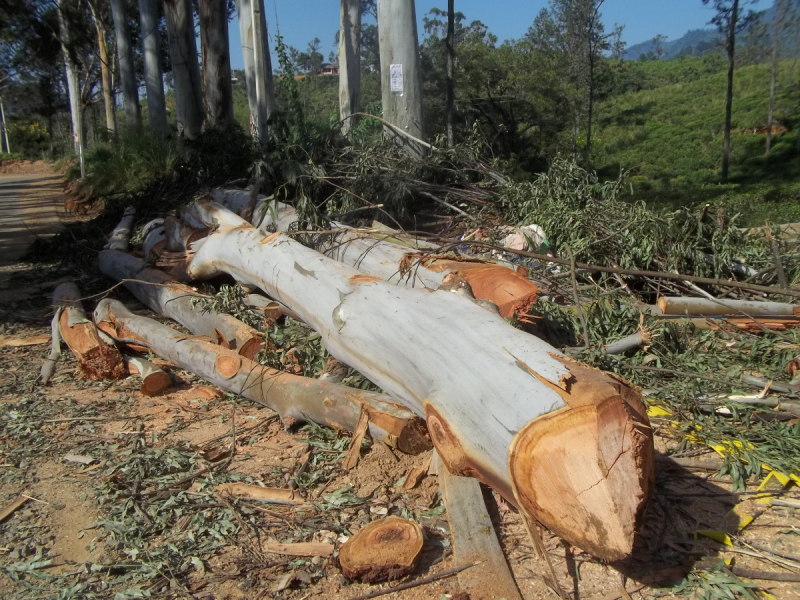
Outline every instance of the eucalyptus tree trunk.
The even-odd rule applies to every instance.
[[[167,25],[175,93],[178,132],[189,139],[196,139],[201,133],[204,114],[200,72],[196,47],[194,25],[190,0],[164,0],[165,17]]]
[[[353,115],[360,111],[360,79],[361,75],[360,52],[361,0],[341,0],[339,45],[338,56],[340,69],[339,74],[339,110],[342,123],[342,133],[346,135],[353,127],[355,118]]]
[[[66,18],[63,11],[64,0],[59,0],[58,7],[59,32],[64,58],[71,117],[74,145],[79,158],[81,177],[85,177],[85,172],[83,151],[85,147],[85,139],[82,118],[82,106],[77,69],[69,49],[69,34]]]
[[[253,44],[253,18],[251,0],[236,0],[236,4],[242,49],[243,64],[250,117],[250,134],[258,138],[258,105],[256,83],[255,58]]]
[[[116,133],[116,109],[115,104],[112,77],[113,65],[109,58],[105,25],[94,2],[89,2],[89,5],[95,26],[98,39],[98,47],[101,71],[101,81],[104,100],[104,105],[106,120],[106,128],[112,133]]]
[[[224,127],[233,121],[233,107],[227,13],[227,0],[199,0],[200,29],[205,88],[205,100],[208,124],[212,127]]]
[[[723,150],[722,173],[723,179],[727,179],[729,174],[730,152],[730,137],[732,114],[733,81],[734,77],[735,57],[735,43],[736,29],[738,18],[739,0],[734,0],[732,6],[729,26],[729,30],[727,36],[726,47],[728,62],[726,94],[726,106],[724,133]]]
[[[783,0],[776,0],[775,5],[774,35],[772,56],[770,86],[770,93],[768,115],[766,146],[766,154],[770,154],[772,142],[772,131],[774,115],[774,109],[777,73],[780,50],[780,40],[783,16]]]
[[[448,13],[446,45],[446,130],[448,146],[452,148],[455,144],[454,137],[454,74],[455,52],[455,21],[454,0],[448,0]]]
[[[139,0],[140,21],[143,44],[144,68],[149,124],[153,130],[163,134],[168,131],[166,107],[163,81],[162,76],[160,38],[158,24],[157,0]]]
[[[251,0],[251,19],[253,30],[253,44],[257,109],[256,128],[259,140],[266,142],[268,135],[268,120],[275,108],[275,99],[273,78],[264,5],[264,0]]]
[[[380,44],[381,80],[383,116],[394,127],[414,138],[424,140],[423,103],[419,47],[418,42],[416,13],[414,0],[377,0],[377,7]],[[399,141],[404,144],[411,153],[421,155],[425,153],[424,147],[405,136],[394,133]]]
[[[138,86],[133,57],[133,51],[124,0],[110,0],[117,44],[117,52],[120,69],[120,75],[126,124],[129,128],[134,129],[141,127],[142,121],[138,95]]]

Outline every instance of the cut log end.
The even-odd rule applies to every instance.
[[[238,373],[241,366],[241,360],[238,356],[220,355],[215,359],[215,369],[220,375],[226,378],[232,378]]]
[[[255,361],[259,352],[265,347],[265,339],[258,337],[252,337],[243,344],[239,350],[239,355],[247,359]]]
[[[159,394],[171,386],[171,381],[169,375],[163,371],[159,371],[150,374],[143,379],[140,389],[141,393],[147,396],[154,396]]]
[[[519,431],[512,444],[509,456],[509,469],[516,499],[526,511],[558,535],[599,557],[612,562],[622,561],[630,557],[633,550],[634,538],[652,492],[654,477],[654,454],[652,432],[636,391],[620,382],[616,394],[559,410],[535,419]],[[584,380],[588,373],[579,374]]]
[[[423,536],[421,528],[417,523],[396,517],[388,517],[371,523],[359,531],[341,547],[339,555],[340,566],[346,577],[368,583],[374,583],[398,579],[413,572],[417,558],[423,546]]]

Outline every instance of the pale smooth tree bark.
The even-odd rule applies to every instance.
[[[199,0],[199,9],[202,58],[204,73],[206,116],[208,124],[212,127],[224,127],[233,121],[233,105],[230,60],[230,50],[228,36],[227,0]]]
[[[84,156],[85,144],[85,138],[83,124],[83,111],[78,78],[78,70],[69,49],[69,32],[66,17],[64,13],[64,0],[59,0],[58,6],[59,33],[64,59],[71,116],[74,146],[79,158],[81,177],[85,176]]]
[[[728,62],[725,109],[725,121],[723,147],[722,178],[727,179],[729,172],[730,156],[731,136],[733,85],[735,62],[735,44],[737,27],[739,4],[739,0],[733,0],[726,43],[726,47]]]
[[[163,0],[168,33],[176,103],[176,117],[178,132],[189,139],[196,139],[201,133],[204,114],[201,81],[191,4],[190,0]]]
[[[167,115],[161,63],[160,35],[158,26],[159,22],[157,7],[157,0],[139,0],[140,22],[143,46],[144,69],[149,125],[154,131],[164,134],[168,131]]]
[[[424,140],[423,99],[416,13],[414,0],[378,0],[377,5],[380,48],[382,102],[384,119],[402,132],[420,140]],[[413,154],[424,155],[425,147],[404,136],[395,134],[398,140]]]
[[[264,0],[250,0],[252,29],[257,109],[256,129],[259,140],[266,143],[268,136],[268,120],[276,107],[272,69],[264,4]]]
[[[258,138],[258,106],[256,84],[256,75],[253,42],[253,28],[251,0],[236,0],[236,5],[242,49],[243,64],[250,117],[250,134]]]
[[[446,59],[446,131],[448,146],[452,148],[455,144],[454,133],[454,96],[455,92],[454,87],[455,39],[455,21],[454,0],[448,0],[446,50],[447,54]]]
[[[101,81],[104,100],[104,105],[106,120],[106,127],[112,134],[116,132],[116,110],[112,80],[113,60],[109,58],[106,27],[99,10],[95,3],[96,0],[88,3],[90,8],[98,39],[98,47],[101,71]]]
[[[124,0],[110,0],[115,32],[117,49],[126,125],[132,129],[141,128],[142,120],[138,94],[138,86],[133,57],[133,51]]]
[[[360,112],[360,87],[361,69],[360,58],[361,0],[341,0],[338,58],[339,62],[339,110],[342,123],[342,133],[346,135],[355,124],[355,113]]]
[[[633,550],[634,537],[654,485],[653,436],[639,391],[622,380],[571,360],[540,339],[513,328],[504,319],[459,294],[399,287],[337,262],[280,233],[267,234],[230,214],[218,220],[227,224],[194,245],[196,253],[187,271],[196,279],[225,273],[258,287],[294,311],[319,333],[333,356],[366,376],[398,401],[420,415],[424,415],[439,455],[452,473],[478,477],[569,542],[611,562],[628,558]]]

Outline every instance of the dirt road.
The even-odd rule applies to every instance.
[[[22,175],[18,176],[0,177],[0,266],[8,266],[17,262],[37,237],[48,237],[58,232],[62,227],[57,211],[63,211],[63,203],[64,197],[61,192],[61,177],[57,175]]]

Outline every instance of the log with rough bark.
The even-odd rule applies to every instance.
[[[95,309],[95,320],[101,329],[120,343],[131,343],[146,347],[181,368],[192,372],[224,389],[240,395],[276,411],[287,426],[299,421],[313,421],[340,430],[354,431],[363,407],[370,415],[370,432],[374,439],[382,441],[407,453],[415,454],[430,448],[430,442],[423,422],[405,407],[388,401],[385,396],[335,384],[326,384],[266,367],[239,355],[233,351],[199,337],[188,336],[148,318],[135,315],[117,301],[105,299]]]
[[[385,240],[386,235],[360,231],[334,223],[335,234],[325,236],[318,249],[334,259],[366,273],[400,285],[438,289],[448,274],[456,274],[468,282],[475,297],[495,303],[504,318],[527,315],[537,300],[538,289],[535,284],[510,268],[494,263],[472,259],[460,259],[454,256],[422,252]],[[298,220],[295,209],[285,204],[272,202],[262,197],[256,206],[251,223],[274,227],[279,231],[286,231]],[[212,192],[212,199],[239,216],[246,209],[250,192],[218,189]],[[232,225],[208,203],[200,200],[189,209],[198,223],[222,225]]]
[[[339,563],[346,577],[368,583],[374,583],[401,578],[413,572],[418,557],[423,546],[423,536],[421,527],[415,522],[397,517],[391,516],[373,522],[361,529],[342,546],[339,553]]]
[[[165,273],[159,270],[147,268],[142,260],[128,254],[105,249],[99,256],[99,265],[102,273],[118,281],[127,280],[124,285],[136,298],[155,312],[173,319],[197,335],[213,338],[248,358],[254,358],[264,345],[264,337],[261,333],[229,315],[202,309],[194,304],[199,300],[205,297],[186,285],[175,282]]]
[[[256,286],[290,308],[319,333],[332,356],[353,367],[405,405],[425,417],[438,452],[453,474],[476,476],[519,505],[559,535],[587,551],[611,561],[625,559],[633,549],[634,535],[653,487],[653,437],[639,391],[623,380],[574,361],[539,339],[518,330],[464,296],[440,291],[425,291],[396,286],[343,265],[279,233],[267,234],[241,221],[233,228],[222,228],[198,243],[188,274],[199,280],[224,273]],[[230,213],[224,221],[235,222]]]
[[[97,330],[93,322],[87,319],[80,298],[80,291],[73,282],[61,283],[54,291],[52,303],[59,313],[59,328],[60,336],[74,354],[78,362],[80,372],[89,379],[118,379],[126,375],[122,357],[114,342]]]
[[[788,303],[749,301],[722,299],[714,300],[691,297],[660,297],[657,302],[658,307],[663,315],[716,315],[741,317],[742,313],[755,316],[782,317],[800,317],[800,306]]]
[[[140,392],[147,396],[154,396],[159,394],[165,390],[172,384],[169,375],[153,363],[143,358],[125,355],[124,359],[127,370],[130,375],[138,375],[142,381],[140,388]]]

